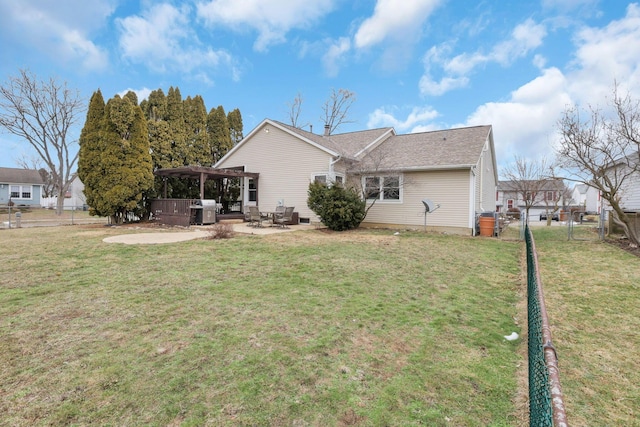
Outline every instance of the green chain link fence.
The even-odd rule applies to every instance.
[[[529,402],[530,426],[541,427],[568,427],[558,374],[557,357],[552,342],[542,290],[542,284],[539,273],[537,256],[534,239],[527,224],[525,231],[525,236],[527,255],[528,332],[529,388]]]

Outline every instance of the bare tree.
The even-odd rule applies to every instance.
[[[296,128],[300,128],[304,126],[299,123],[303,98],[301,93],[298,93],[294,99],[291,103],[287,103],[288,108],[287,115],[288,113],[289,122],[292,126]]]
[[[505,180],[503,184],[505,191],[513,193],[519,201],[523,203],[525,207],[525,218],[528,224],[529,218],[529,213],[532,206],[543,203],[545,195],[545,188],[547,188],[550,168],[548,161],[544,158],[537,160],[528,160],[516,155],[513,162],[505,167],[501,174]]]
[[[566,208],[571,199],[570,191],[563,179],[556,176],[555,169],[552,165],[550,168],[550,178],[544,180],[544,184],[543,189],[544,193],[543,198],[546,214],[546,218],[547,226],[550,226],[554,215],[562,208]]]
[[[386,198],[391,198],[398,197],[401,189],[411,185],[412,182],[408,174],[403,174],[399,163],[395,161],[392,154],[393,150],[389,145],[382,144],[373,149],[366,152],[357,160],[349,159],[344,159],[347,175],[351,179],[345,184],[349,187],[352,188],[361,194],[362,199],[366,201],[365,216],[381,197]]]
[[[65,196],[73,178],[72,173],[78,157],[78,151],[72,148],[75,142],[68,139],[70,130],[86,107],[78,92],[68,88],[66,82],[60,85],[53,77],[48,81],[38,81],[35,75],[25,70],[20,70],[20,75],[9,77],[8,82],[0,86],[0,124],[7,132],[25,140],[34,148],[51,175],[58,198],[56,212],[61,215]]]
[[[340,89],[337,91],[334,88],[329,98],[324,104],[322,108],[324,114],[320,118],[324,123],[326,129],[325,133],[329,135],[333,133],[340,125],[348,123],[353,123],[353,121],[348,119],[349,110],[356,99],[356,94],[346,89]]]
[[[577,107],[571,107],[565,110],[558,124],[561,138],[557,153],[563,167],[575,181],[584,183],[599,190],[602,198],[607,201],[614,213],[611,218],[621,228],[631,244],[637,246],[640,242],[640,236],[633,223],[633,219],[626,214],[622,201],[623,191],[628,181],[640,173],[640,103],[627,95],[622,97],[618,94],[617,85],[614,85],[612,107],[614,111],[609,117],[599,108],[589,107],[586,120],[581,115],[581,110]]]

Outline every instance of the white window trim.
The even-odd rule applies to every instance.
[[[33,185],[25,185],[13,184],[9,184],[9,190],[8,194],[11,198],[11,200],[33,200],[34,193],[33,190]],[[18,197],[12,197],[11,195],[12,191],[12,187],[18,187],[20,196]],[[22,196],[24,192],[23,189],[27,189],[25,188],[30,188],[29,194],[30,192],[31,196],[31,197],[27,198],[23,198]]]
[[[323,171],[321,172],[316,172],[311,174],[310,181],[313,182],[311,183],[316,182],[316,177],[324,176],[326,178],[326,182],[329,183],[334,183],[339,176],[342,180],[342,184],[346,183],[345,182],[345,178],[344,174],[340,173],[336,173],[334,172],[333,174],[327,171]]]
[[[367,201],[371,201],[375,200],[376,204],[380,203],[385,204],[399,204],[403,203],[403,174],[384,174],[380,175],[367,175],[362,177],[361,185],[364,190],[366,187],[366,178],[380,178],[380,194],[378,198],[374,199],[368,198]],[[381,197],[384,195],[382,185],[385,177],[398,177],[399,181],[399,199],[385,199]]]

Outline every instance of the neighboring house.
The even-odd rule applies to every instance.
[[[538,189],[532,196],[534,201],[529,210],[529,219],[534,220],[538,219],[540,215],[548,212],[551,213],[557,205],[559,209],[567,208],[572,200],[567,200],[568,192],[562,191],[563,186],[552,180],[529,181],[533,183],[529,186],[512,181],[504,181],[498,181],[498,187],[496,193],[496,212],[505,213],[515,210],[524,213],[526,209],[526,204],[521,191],[515,191],[519,188],[523,189],[528,187]]]
[[[77,210],[82,210],[87,209],[86,204],[86,197],[84,194],[84,185],[75,172],[72,177],[72,180],[69,188],[65,195],[63,209],[68,210],[74,209]],[[46,198],[43,197],[41,202],[42,206],[50,209],[56,208],[57,196],[53,196]]]
[[[572,196],[572,201],[574,206],[579,207],[583,211],[589,213],[596,213],[600,212],[601,205],[600,200],[599,192],[597,189],[586,184],[576,184],[573,189]]]
[[[350,183],[364,188],[376,199],[365,220],[363,226],[402,227],[419,228],[426,224],[429,229],[475,235],[477,214],[494,211],[497,171],[492,126],[479,126],[403,135],[397,135],[393,127],[330,135],[318,135],[266,118],[216,164],[216,168],[235,169],[259,173],[258,186],[253,178],[243,177],[243,193],[241,197],[245,204],[257,204],[265,210],[279,205],[294,206],[301,223],[316,223],[320,221],[307,205],[309,183],[313,181]],[[429,199],[440,208],[425,216],[424,199]]]
[[[620,197],[620,206],[624,211],[633,212],[640,212],[640,171],[631,172],[630,166],[620,165],[616,167],[624,169],[623,173],[628,175],[621,186],[618,193]]]
[[[14,206],[25,206],[40,207],[41,197],[44,183],[38,170],[14,168],[0,168],[0,206],[7,206],[10,199],[14,204]]]

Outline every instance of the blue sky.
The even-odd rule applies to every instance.
[[[437,0],[199,0],[187,1],[63,0],[0,0],[0,78],[4,81],[26,68],[45,80],[53,77],[75,89],[87,100],[98,87],[106,98],[134,89],[141,100],[152,90],[179,86],[183,97],[202,95],[208,110],[221,104],[227,112],[238,107],[243,115],[245,134],[266,118],[288,122],[288,106],[299,93],[303,96],[301,123],[311,123],[316,134],[322,131],[322,106],[333,89],[345,88],[357,94],[349,117],[355,122],[341,126],[338,133],[392,125],[399,134],[471,125],[492,124],[499,166],[512,162],[515,155],[532,159],[552,156],[560,114],[568,105],[605,105],[616,80],[622,90],[640,99],[640,3],[612,0],[469,1]],[[27,143],[0,132],[0,167],[15,167],[20,156],[33,156]],[[84,121],[84,115],[73,135],[76,139]]]

